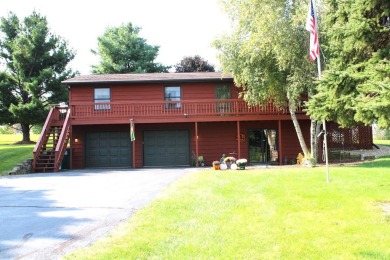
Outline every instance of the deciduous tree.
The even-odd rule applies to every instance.
[[[12,125],[16,123],[20,123],[23,134],[23,142],[29,142],[30,138],[29,131],[33,124],[42,124],[46,117],[48,108],[50,104],[56,104],[68,101],[68,91],[60,82],[74,75],[71,70],[66,68],[67,64],[74,58],[74,52],[68,48],[67,43],[60,37],[50,33],[46,18],[35,12],[21,22],[15,14],[11,13],[5,18],[1,18],[0,31],[1,35],[0,44],[0,58],[5,67],[1,67],[0,76],[0,124],[5,124]]]
[[[175,65],[175,71],[178,72],[214,72],[215,70],[213,65],[209,64],[207,60],[204,59],[198,55],[194,55],[196,56],[187,56],[182,59],[179,63]]]
[[[311,64],[308,57],[309,36],[305,28],[308,3],[300,1],[266,0],[245,0],[241,1],[225,0],[223,4],[233,23],[233,29],[231,35],[225,35],[218,40],[214,44],[220,52],[219,58],[224,72],[232,73],[236,85],[244,88],[243,97],[250,104],[265,104],[272,102],[279,107],[284,107],[288,104],[289,109],[302,150],[306,157],[311,156],[306,144],[297,119],[295,113],[296,108],[301,105],[301,94],[306,94],[313,85],[313,78],[317,68]]]

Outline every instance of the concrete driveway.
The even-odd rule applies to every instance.
[[[0,177],[0,259],[56,259],[78,248],[88,246],[129,218],[136,210],[145,206],[173,181],[185,174],[195,171],[194,168],[177,168],[173,169],[126,169],[110,170],[102,169],[74,170],[58,173],[51,173],[15,176]]]

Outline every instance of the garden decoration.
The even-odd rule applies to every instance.
[[[212,165],[213,165],[214,170],[220,170],[220,163],[221,165],[220,161],[213,161]]]
[[[237,159],[231,156],[229,156],[225,158],[224,161],[227,166],[228,169],[230,169],[232,164],[235,163],[236,160]]]
[[[237,170],[238,168],[238,167],[236,163],[232,163],[230,167],[232,170]]]
[[[236,161],[236,163],[238,167],[238,169],[243,170],[245,170],[245,167],[247,163],[247,159],[240,159]]]
[[[225,163],[221,163],[220,166],[220,170],[226,170],[227,169],[227,165]]]

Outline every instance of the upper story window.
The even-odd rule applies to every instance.
[[[215,87],[215,96],[217,100],[226,100],[231,99],[231,87],[228,85],[217,84]],[[232,102],[230,101],[226,101],[224,102],[217,102],[216,105],[216,111],[217,113],[221,113],[221,115],[228,115],[224,113],[227,113],[232,111]]]
[[[167,101],[180,101],[181,99],[181,87],[179,86],[166,86],[164,92],[164,100]],[[167,108],[180,108],[181,106],[182,105],[178,102],[174,102],[170,103],[169,102],[164,106]]]
[[[94,102],[97,103],[104,103],[102,104],[95,104],[95,110],[109,110],[110,108],[110,104],[107,104],[111,102],[110,88],[95,88],[94,91]]]
[[[231,87],[228,85],[217,84],[215,88],[215,93],[216,99],[231,99]]]

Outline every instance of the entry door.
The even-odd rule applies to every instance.
[[[252,163],[264,163],[273,162],[277,161],[278,157],[276,142],[276,129],[250,129],[248,134],[249,142],[249,161]]]

